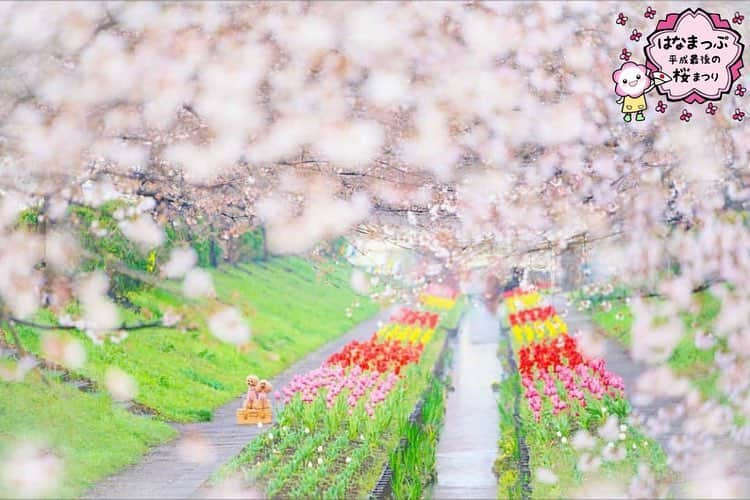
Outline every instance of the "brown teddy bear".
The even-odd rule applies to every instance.
[[[272,385],[266,380],[260,380],[257,385],[257,397],[254,408],[257,409],[270,409],[270,401],[268,395],[272,390]]]
[[[259,395],[258,392],[259,378],[254,375],[248,375],[246,379],[247,384],[248,388],[247,394],[244,403],[244,408],[250,409],[254,408]]]

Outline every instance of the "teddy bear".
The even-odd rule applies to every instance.
[[[255,407],[255,404],[258,399],[258,392],[259,378],[254,375],[248,375],[246,379],[248,389],[244,403],[244,408],[251,409]]]
[[[268,395],[272,390],[271,384],[266,380],[260,380],[257,385],[257,397],[254,408],[257,409],[270,409],[270,401]]]

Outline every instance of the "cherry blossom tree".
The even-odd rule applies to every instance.
[[[89,238],[108,239],[115,233],[129,240],[144,259],[177,231],[186,240],[162,258],[162,272],[210,295],[213,288],[186,247],[194,240],[220,241],[226,252],[247,230],[263,231],[265,250],[272,254],[308,254],[341,235],[357,246],[376,239],[411,251],[457,277],[468,276],[478,261],[497,284],[535,253],[551,261],[575,246],[587,244],[590,263],[603,283],[623,281],[637,292],[633,355],[660,367],[680,333],[673,319],[694,306],[693,291],[708,289],[722,297],[725,311],[718,335],[737,346],[720,377],[729,389],[732,412],[747,415],[748,387],[732,384],[748,374],[744,319],[750,309],[748,243],[744,213],[749,196],[747,126],[731,119],[732,99],[720,103],[716,117],[682,123],[677,106],[637,126],[622,123],[609,80],[625,37],[613,34],[616,13],[623,10],[638,28],[646,29],[641,3],[579,2],[169,2],[0,3],[4,34],[0,41],[0,156],[3,174],[0,184],[0,317],[5,324],[32,323],[37,310],[77,300],[83,307],[83,317],[49,326],[107,332],[147,326],[122,324],[108,290],[116,274],[154,283],[154,277],[108,255],[92,255]],[[229,309],[213,320],[229,341],[247,336],[234,312]],[[649,345],[655,317],[666,318],[662,345]],[[659,294],[678,307],[656,311],[642,297]],[[109,225],[83,217],[84,209],[107,214]],[[105,261],[97,273],[83,273],[82,262]],[[680,2],[659,2],[659,11],[682,10]],[[717,2],[711,8],[733,13],[735,4]],[[695,419],[711,418],[697,402]],[[715,431],[727,433],[734,428],[718,425]]]

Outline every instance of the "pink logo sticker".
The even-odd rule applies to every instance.
[[[734,83],[740,76],[744,46],[740,41],[741,35],[733,29],[728,21],[721,18],[719,14],[709,13],[699,8],[687,9],[680,13],[669,13],[664,20],[659,21],[654,32],[647,37],[647,44],[645,48],[646,66],[652,74],[661,73],[669,76],[668,80],[656,87],[658,92],[670,101],[682,101],[686,103],[701,103],[720,100],[722,95],[731,91]]]

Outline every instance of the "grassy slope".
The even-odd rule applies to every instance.
[[[100,383],[108,367],[117,366],[135,378],[139,391],[136,401],[154,409],[166,420],[183,421],[205,420],[210,418],[212,409],[230,400],[243,391],[245,375],[255,373],[262,377],[271,377],[308,353],[336,337],[377,310],[377,306],[368,300],[357,297],[347,284],[350,269],[340,264],[329,277],[329,285],[317,279],[313,267],[301,259],[276,259],[266,264],[221,268],[213,273],[219,301],[208,301],[185,306],[182,299],[160,289],[132,293],[129,299],[143,310],[140,314],[123,310],[123,317],[135,322],[152,315],[158,315],[170,307],[183,313],[197,329],[184,332],[172,329],[157,328],[134,331],[120,344],[107,343],[103,346],[96,346],[83,334],[74,334],[85,342],[89,360],[78,373]],[[237,306],[251,323],[253,338],[245,353],[218,340],[208,332],[205,322],[210,313],[220,307],[222,303]],[[22,340],[27,349],[39,353],[39,334],[31,328],[20,328]],[[357,301],[361,303],[360,308],[352,308],[352,317],[347,317],[345,310]]]
[[[137,460],[150,446],[175,436],[175,431],[165,423],[151,419],[135,416],[115,406],[107,394],[99,393],[86,394],[53,378],[49,386],[43,384],[36,374],[31,374],[22,383],[0,383],[0,456],[4,454],[14,441],[26,439],[38,440],[53,449],[64,461],[65,483],[56,496],[73,497],[97,479]],[[6,497],[0,484],[0,497]]]
[[[716,318],[721,308],[721,303],[716,297],[707,292],[702,292],[695,295],[701,309],[695,314],[683,314],[686,332],[668,361],[670,367],[676,374],[688,377],[704,397],[715,397],[720,396],[716,386],[717,374],[713,367],[713,359],[716,348],[704,350],[698,349],[694,343],[694,333],[699,330],[708,329]],[[597,310],[593,315],[594,321],[601,326],[604,332],[619,340],[627,347],[631,342],[632,315],[627,305],[622,303],[607,311]]]
[[[132,294],[130,299],[141,311],[123,310],[123,319],[132,322],[148,319],[171,307],[183,313],[197,329],[185,332],[160,328],[133,331],[122,343],[97,346],[81,333],[64,333],[83,339],[87,352],[87,362],[77,373],[101,384],[108,366],[117,366],[135,378],[139,389],[136,401],[157,410],[160,419],[186,421],[209,419],[213,409],[237,396],[244,388],[244,377],[251,372],[270,377],[377,311],[377,306],[367,299],[356,296],[349,286],[350,267],[341,264],[333,267],[325,279],[318,277],[314,267],[301,258],[274,259],[266,264],[219,268],[214,275],[219,301],[208,301],[186,305],[181,298],[160,290],[143,291]],[[175,431],[157,419],[139,418],[113,407],[109,396],[100,393],[88,394],[55,382],[49,387],[30,378],[21,384],[0,384],[0,448],[15,440],[17,436],[31,434],[40,436],[65,455],[67,471],[64,495],[75,494],[102,476],[136,460],[151,445],[172,437]],[[206,330],[205,317],[222,303],[235,305],[243,311],[251,324],[253,337],[246,351],[221,343]],[[39,354],[39,333],[29,328],[18,328],[24,345],[29,351]],[[347,318],[346,309],[350,307],[352,314]]]

